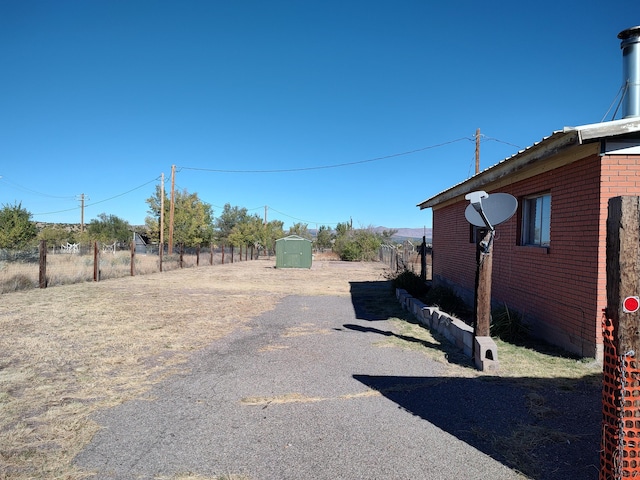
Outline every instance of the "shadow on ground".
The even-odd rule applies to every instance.
[[[598,478],[601,407],[599,392],[594,386],[595,382],[587,380],[574,391],[565,391],[563,379],[554,380],[530,378],[519,379],[490,377],[468,378],[375,376],[354,375],[355,379],[372,389],[377,391],[407,411],[418,416],[506,465],[535,480],[589,480]]]
[[[483,376],[472,378],[380,376],[354,375],[355,379],[389,399],[405,410],[427,421],[506,465],[534,480],[594,480],[598,478],[601,422],[602,414],[600,374],[596,374],[579,379],[516,378]],[[393,295],[390,282],[352,282],[351,287],[352,303],[358,319],[374,322],[398,317],[415,324],[415,319],[400,308]],[[470,366],[468,359],[445,341],[441,345],[370,326],[350,324],[342,327],[354,331],[392,336],[444,351],[450,362]]]

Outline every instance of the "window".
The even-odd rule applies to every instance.
[[[551,203],[551,194],[543,194],[523,198],[522,245],[526,245],[546,247],[550,246],[550,225]]]

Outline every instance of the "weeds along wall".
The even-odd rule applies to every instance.
[[[58,246],[49,246],[42,241],[39,247],[26,250],[0,250],[0,294],[30,289],[124,277],[134,275],[140,275],[191,267],[222,264],[255,259],[264,253],[251,247],[214,246],[195,248],[175,247],[172,255],[166,254],[166,247],[161,258],[158,248],[148,248],[146,253],[136,252],[130,245],[82,244],[69,244]]]

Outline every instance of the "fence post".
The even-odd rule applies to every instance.
[[[93,281],[97,282],[98,281],[99,281],[100,274],[99,265],[99,254],[98,243],[96,240],[93,245],[94,247],[94,264]]]
[[[600,461],[600,479],[618,479],[640,476],[640,444],[637,439],[640,434],[640,371],[638,360],[640,353],[640,313],[639,307],[640,267],[639,257],[640,251],[640,196],[611,197],[608,207],[606,250],[607,305],[603,322],[603,387],[602,392],[603,416]]]
[[[200,245],[197,245],[196,248],[196,265],[198,268],[199,264],[200,250]]]
[[[254,245],[252,245],[251,248],[251,260],[254,260]]]
[[[234,261],[234,247],[232,244],[230,248],[231,258],[231,262],[233,265]]]
[[[184,247],[184,244],[180,244],[179,264],[179,268],[183,268]]]
[[[212,267],[213,264],[214,250],[214,246],[212,242],[210,245],[210,258],[209,262]]]
[[[163,261],[164,245],[162,242],[159,246],[159,271],[162,272],[163,270]]]
[[[222,251],[221,260],[221,264],[224,265],[225,250],[225,246],[223,243],[221,247]]]
[[[135,242],[133,242],[132,241],[130,251],[131,249],[130,257],[131,255],[130,270],[130,274],[131,276],[135,276]]]
[[[39,247],[39,288],[47,288],[46,271],[46,253],[47,251],[46,240],[41,240]]]

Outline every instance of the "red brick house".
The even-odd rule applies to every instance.
[[[535,335],[584,357],[602,358],[601,314],[606,305],[606,224],[609,199],[617,196],[640,195],[640,26],[627,29],[619,34],[623,56],[622,120],[568,128],[556,132],[513,156],[418,204],[420,209],[433,208],[433,283],[450,286],[473,306],[476,266],[476,230],[465,220],[466,193],[479,190],[508,193],[518,198],[518,208],[514,216],[496,228],[493,251],[492,302],[506,304],[524,315]]]
[[[478,190],[509,193],[518,199],[518,210],[512,218],[496,228],[493,252],[492,300],[524,314],[534,334],[581,356],[600,358],[602,349],[601,316],[606,303],[606,226],[608,198],[622,195],[640,195],[640,115],[629,118],[557,131],[536,144],[419,204],[420,209],[433,208],[433,281],[453,288],[472,305],[476,270],[474,228],[465,220],[464,211],[468,204],[464,194]]]

